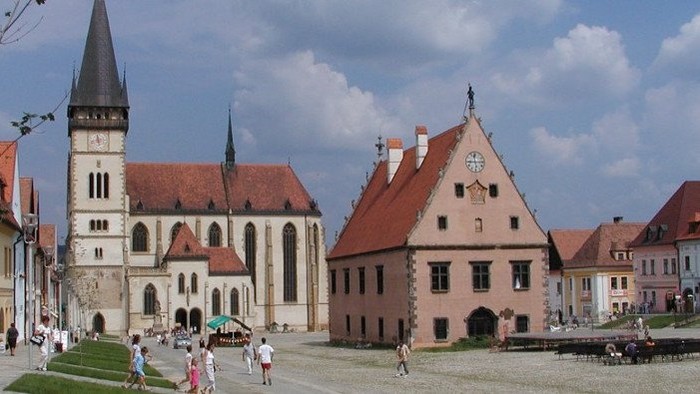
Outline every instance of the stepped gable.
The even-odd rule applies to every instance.
[[[404,151],[402,161],[390,184],[387,184],[387,161],[383,160],[377,166],[366,188],[351,217],[345,226],[336,244],[327,256],[327,260],[404,246],[407,241],[407,236],[418,220],[416,213],[425,207],[431,191],[436,185],[439,179],[439,170],[446,165],[451,151],[458,142],[457,136],[466,125],[460,124],[428,140],[430,149],[418,171],[416,167],[416,146]]]
[[[167,163],[126,163],[126,191],[130,199],[130,211],[156,212],[191,211],[201,211],[208,210],[228,212],[225,192],[222,181],[221,168],[219,164]],[[213,210],[209,205],[213,201]],[[180,204],[178,209],[178,200]]]
[[[164,260],[203,260],[208,261],[209,274],[214,275],[233,275],[237,274],[244,275],[248,274],[248,270],[234,249],[226,247],[204,247],[201,245],[188,225],[184,223],[178,232],[173,242],[165,255]]]
[[[688,223],[694,219],[696,212],[700,212],[700,181],[685,181],[634,239],[631,245],[634,247],[638,247],[658,245],[672,245],[678,238],[683,236],[688,233]]]
[[[233,170],[225,172],[230,201],[230,208],[234,211],[252,211],[275,212],[287,211],[291,212],[320,215],[310,196],[292,169],[290,165],[258,164],[236,164]]]
[[[645,223],[629,223],[621,222],[619,223],[604,223],[598,226],[595,230],[571,259],[564,264],[564,268],[575,268],[595,266],[630,266],[631,260],[617,260],[613,258],[612,251],[625,251],[630,249],[630,241],[635,238],[640,231],[645,227]]]

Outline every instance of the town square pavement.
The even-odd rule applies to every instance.
[[[272,387],[263,385],[259,367],[249,377],[242,361],[240,348],[216,348],[215,355],[222,369],[217,375],[217,393],[249,392],[254,393],[474,393],[569,393],[574,392],[597,393],[609,392],[624,393],[698,392],[698,372],[700,368],[700,355],[680,361],[664,362],[657,360],[650,364],[635,365],[605,366],[602,362],[578,361],[570,354],[561,359],[551,351],[510,351],[493,353],[485,350],[439,353],[413,351],[409,364],[410,374],[405,378],[395,378],[395,357],[392,349],[355,349],[327,346],[328,333],[290,333],[286,334],[267,334],[268,343],[275,348]],[[180,380],[185,351],[157,345],[154,338],[145,338],[142,344],[149,347],[154,357],[152,364],[168,378]],[[38,373],[28,370],[26,345],[18,345],[18,356],[0,355],[0,387],[4,388],[20,375],[27,372]],[[651,335],[656,338],[681,337],[700,338],[700,329],[652,330]],[[255,342],[258,346],[263,335],[255,334]],[[154,390],[158,392],[174,392],[163,390]]]

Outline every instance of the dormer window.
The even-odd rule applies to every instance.
[[[284,208],[286,210],[290,210],[292,209],[292,205],[289,199],[287,199],[285,203]]]
[[[144,205],[142,201],[140,200],[137,202],[136,209],[140,211],[144,210]]]
[[[179,201],[179,197],[175,204],[175,208],[176,210],[180,210],[182,208],[182,204],[180,200]]]
[[[666,224],[662,224],[661,226],[660,224],[658,231],[656,235],[656,240],[661,240],[665,234],[668,230],[668,226]]]
[[[208,204],[208,209],[210,210],[214,210],[215,208],[215,204],[211,198]]]
[[[248,199],[247,199],[244,206],[245,210],[251,210],[252,208],[252,204],[250,200]]]
[[[654,236],[654,235],[656,232],[656,226],[649,226],[646,231],[645,240],[647,242],[653,240]]]

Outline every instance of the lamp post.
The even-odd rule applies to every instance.
[[[34,334],[33,326],[34,310],[33,304],[34,292],[34,277],[33,272],[34,268],[33,259],[33,246],[36,241],[36,233],[38,226],[38,215],[30,213],[22,215],[22,225],[24,242],[27,247],[25,251],[25,257],[27,268],[28,318],[28,339]],[[28,367],[30,371],[32,368],[32,343],[29,344],[28,361]]]
[[[50,314],[51,312],[51,287],[50,282],[51,284],[50,274],[53,267],[54,247],[50,246],[45,246],[41,248],[44,252],[44,264],[46,293],[45,301],[47,309],[47,313]],[[53,301],[55,304],[55,296]]]

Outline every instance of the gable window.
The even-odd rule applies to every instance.
[[[230,311],[231,315],[238,315],[240,314],[239,305],[239,291],[235,288],[231,290],[230,297]]]
[[[448,339],[449,321],[447,317],[434,318],[434,335],[436,341],[443,341]]]
[[[221,315],[221,294],[219,289],[218,288],[214,288],[212,292],[212,315],[217,316],[217,315]]]
[[[431,271],[431,290],[434,292],[445,292],[449,291],[449,270],[450,262],[439,262],[437,263],[430,263]]]
[[[191,293],[195,294],[198,293],[198,279],[197,274],[193,273],[191,276],[191,283],[190,287]]]
[[[519,228],[519,217],[517,216],[511,216],[510,219],[510,228],[514,230],[520,229]]]
[[[344,268],[346,269],[343,269],[344,279],[344,292],[345,294],[349,294],[350,290],[350,271],[348,268]]]
[[[489,185],[489,196],[493,198],[498,197],[498,184],[492,183],[490,184]]]
[[[438,229],[441,230],[446,230],[447,228],[447,216],[438,216]]]
[[[463,183],[456,183],[454,184],[455,188],[455,197],[458,198],[464,198],[465,192],[465,188]]]
[[[284,226],[283,233],[283,298],[285,302],[297,302],[297,240],[296,231],[293,225],[289,223]]]
[[[245,227],[244,234],[245,232],[245,263],[247,268],[251,275],[251,280],[254,287],[256,284],[256,232],[255,226],[252,223],[248,223]],[[253,292],[255,297],[255,292]]]
[[[132,245],[132,252],[148,252],[148,231],[146,227],[143,223],[139,222],[134,227],[132,231],[132,239],[131,237]]]
[[[209,243],[209,247],[221,247],[222,243],[222,231],[220,227],[217,223],[212,223],[209,229],[208,233]]]
[[[485,262],[470,262],[472,269],[472,278],[473,290],[484,291],[490,289],[490,273],[489,271],[491,262],[483,261]]]
[[[476,218],[475,221],[475,232],[479,232],[477,233],[483,232],[483,222],[481,218]]]
[[[144,304],[143,315],[154,315],[155,313],[156,291],[155,286],[150,283],[144,288]]]
[[[378,294],[383,294],[384,286],[384,284],[383,265],[379,265],[375,267],[376,269],[377,293]]]
[[[530,289],[530,261],[511,261],[513,277],[513,289],[519,290],[524,289]]]
[[[365,269],[364,267],[360,267],[359,269],[358,267],[358,281],[359,293],[364,295],[365,291]]]
[[[336,270],[331,270],[330,273],[330,280],[331,294],[336,294],[337,289],[336,274]]]
[[[184,294],[185,292],[185,275],[182,273],[181,272],[178,276],[178,294]]]

